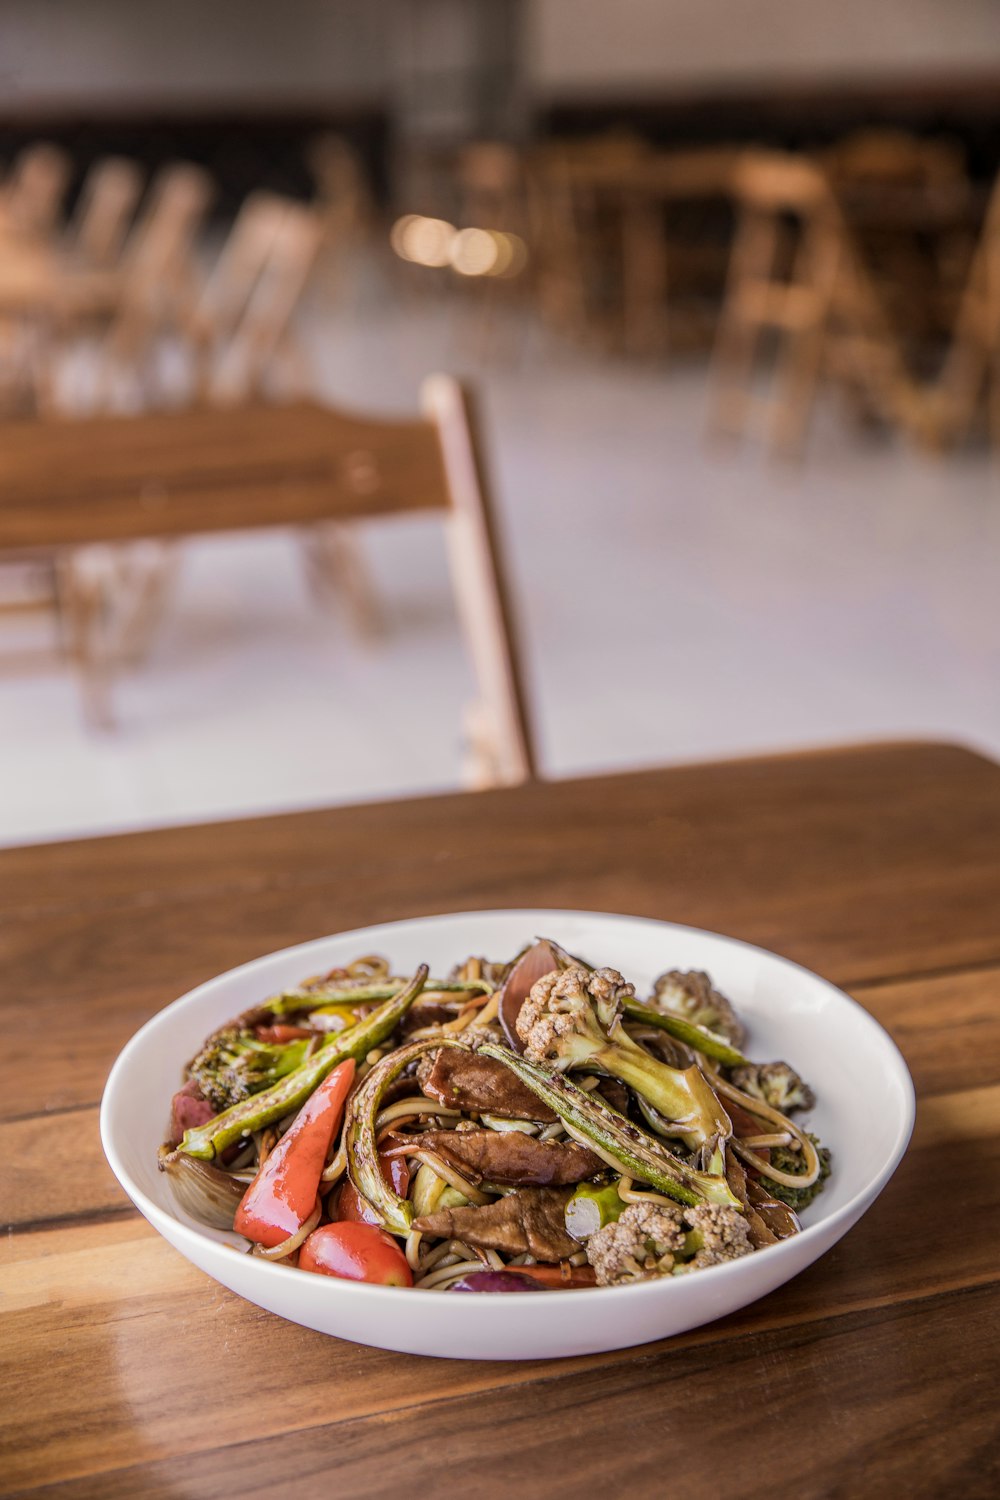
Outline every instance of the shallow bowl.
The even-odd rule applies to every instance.
[[[722,1317],[773,1291],[818,1259],[857,1222],[885,1186],[906,1149],[914,1119],[914,1095],[906,1064],[889,1036],[862,1007],[822,978],[770,952],[709,932],[634,917],[553,910],[522,910],[454,914],[390,923],[327,937],[262,957],[204,983],[157,1014],[127,1044],[112,1069],[100,1108],[102,1141],[112,1170],[137,1208],[176,1249],[213,1278],[265,1310],[322,1332],[374,1346],[433,1356],[494,1359],[530,1359],[605,1351],[663,1338]],[[548,936],[594,963],[617,967],[644,993],[665,968],[704,969],[735,1005],[748,1028],[747,1054],[756,1059],[785,1058],[812,1084],[819,1101],[807,1123],[834,1152],[833,1172],[826,1189],[804,1214],[802,1234],[749,1257],[684,1277],[661,1279],[608,1289],[475,1296],[382,1287],[315,1275],[233,1252],[244,1240],[200,1226],[179,1208],[155,1160],[184,1064],[213,1028],[279,990],[365,953],[383,952],[397,972],[410,972],[424,960],[439,974],[473,952],[503,959],[536,935]]]

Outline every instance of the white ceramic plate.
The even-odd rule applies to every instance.
[[[138,1209],[182,1254],[215,1279],[261,1307],[316,1330],[389,1349],[445,1357],[523,1359],[573,1355],[626,1347],[671,1335],[719,1318],[771,1292],[816,1260],[850,1229],[883,1189],[906,1149],[915,1115],[912,1084],[902,1057],[886,1033],[861,1007],[826,981],[782,958],[732,939],[671,924],[623,916],[561,911],[524,910],[453,914],[381,925],[317,940],[260,958],[201,985],[150,1020],[125,1047],[108,1078],[101,1109],[101,1138],[113,1172]],[[834,1152],[834,1170],[825,1190],[805,1214],[803,1234],[747,1258],[690,1275],[607,1289],[474,1296],[380,1287],[311,1274],[232,1252],[240,1238],[206,1229],[180,1211],[155,1160],[183,1065],[213,1028],[283,987],[370,951],[387,955],[396,972],[409,972],[424,960],[439,974],[472,952],[504,959],[536,935],[548,936],[596,964],[618,967],[643,995],[655,976],[669,967],[704,969],[731,999],[749,1028],[748,1055],[756,1059],[785,1058],[814,1086],[819,1102],[808,1123]]]

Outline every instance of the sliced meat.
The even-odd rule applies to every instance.
[[[760,1249],[778,1242],[778,1235],[749,1201],[748,1196],[749,1182],[743,1165],[733,1151],[727,1148],[725,1154],[727,1181],[734,1194],[739,1198],[746,1216],[748,1232],[754,1249]]]
[[[601,1076],[595,1091],[609,1104],[620,1113],[628,1115],[629,1097],[627,1088],[620,1080],[609,1076]]]
[[[432,1064],[417,1069],[424,1093],[449,1107],[466,1111],[550,1123],[558,1116],[502,1064],[493,1059],[451,1048],[442,1048],[433,1058]]]
[[[172,1147],[179,1144],[187,1130],[203,1125],[213,1118],[218,1112],[215,1108],[203,1095],[197,1083],[193,1080],[189,1080],[172,1098],[169,1132],[169,1143]]]
[[[518,1131],[497,1131],[485,1129],[465,1131],[437,1130],[409,1138],[410,1146],[415,1139],[421,1146],[436,1153],[476,1184],[484,1181],[504,1185],[528,1185],[551,1186],[579,1183],[604,1168],[604,1162],[585,1146],[572,1142],[544,1142]]]
[[[399,1023],[401,1033],[406,1034],[424,1027],[441,1025],[453,1021],[460,1012],[456,1006],[434,1001],[416,1000]]]
[[[525,1188],[480,1207],[461,1207],[438,1211],[415,1220],[412,1228],[436,1237],[461,1239],[471,1246],[496,1249],[514,1255],[528,1252],[538,1260],[548,1262],[558,1261],[576,1252],[581,1246],[566,1231],[564,1221],[565,1206],[570,1196],[568,1188]]]

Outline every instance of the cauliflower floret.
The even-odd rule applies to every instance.
[[[713,1204],[704,1204],[693,1207],[684,1207],[681,1213],[693,1232],[688,1242],[689,1247],[700,1237],[701,1243],[692,1259],[686,1263],[685,1269],[696,1269],[740,1258],[753,1250],[745,1217],[735,1209]]]
[[[742,1048],[747,1033],[729,1001],[713,987],[709,976],[704,971],[686,971],[672,970],[661,975],[655,982],[649,1003],[656,1008],[668,1010],[725,1038],[733,1047]]]
[[[764,1064],[751,1064],[734,1068],[731,1073],[732,1080],[736,1087],[785,1114],[795,1110],[808,1110],[814,1108],[816,1101],[814,1092],[789,1065],[781,1060]]]
[[[606,1045],[607,1039],[600,1026],[608,1028],[616,1021],[622,997],[634,995],[634,989],[615,969],[605,968],[590,971],[581,966],[573,966],[563,970],[556,970],[536,981],[522,1005],[516,1020],[517,1033],[524,1044],[525,1055],[533,1061],[553,1063],[561,1069],[584,1059],[588,1044],[595,1052]],[[580,1045],[567,1049],[565,1039],[573,1037]]]
[[[643,1201],[628,1205],[617,1220],[596,1231],[587,1241],[587,1256],[600,1286],[614,1285],[702,1268],[741,1257],[753,1251],[744,1217],[733,1208],[710,1204],[692,1207]]]
[[[668,1273],[685,1244],[685,1231],[679,1209],[645,1202],[628,1204],[618,1219],[595,1231],[587,1241],[587,1258],[595,1271],[599,1285],[614,1285]]]

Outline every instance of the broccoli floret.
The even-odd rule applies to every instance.
[[[262,1043],[253,1033],[228,1026],[214,1034],[188,1066],[188,1077],[196,1082],[205,1097],[219,1112],[268,1087],[294,1070],[305,1060],[308,1039],[299,1039],[283,1044]]]
[[[780,1060],[763,1064],[750,1064],[734,1068],[730,1075],[735,1086],[755,1098],[759,1099],[786,1115],[796,1110],[811,1110],[816,1104],[815,1094],[790,1065]]]
[[[628,1035],[621,1022],[621,999],[634,995],[634,988],[614,969],[589,970],[579,965],[553,972],[536,981],[518,1013],[516,1028],[528,1060],[553,1066],[560,1071],[584,1067],[608,1073],[631,1087],[676,1128],[676,1134],[692,1149],[729,1135],[729,1120],[701,1071],[695,1065],[681,1071],[659,1061]]]
[[[628,1204],[617,1220],[592,1233],[587,1243],[587,1256],[596,1273],[599,1286],[617,1285],[663,1275],[688,1272],[741,1257],[753,1251],[746,1222],[738,1210],[713,1204],[694,1207],[641,1202]]]
[[[728,1041],[734,1048],[741,1049],[747,1034],[730,1001],[714,988],[708,975],[702,971],[686,971],[672,970],[661,975],[654,983],[653,992],[648,1003],[655,1008],[671,1012],[709,1030]]]
[[[765,1185],[771,1196],[791,1208],[797,1213],[805,1209],[823,1188],[831,1170],[831,1153],[829,1149],[821,1145],[817,1137],[809,1132],[809,1137],[816,1149],[819,1160],[819,1172],[817,1178],[810,1186],[798,1189],[767,1179]],[[801,1153],[785,1147],[772,1147],[770,1153],[770,1164],[783,1172],[794,1174],[801,1171],[803,1166]]]

